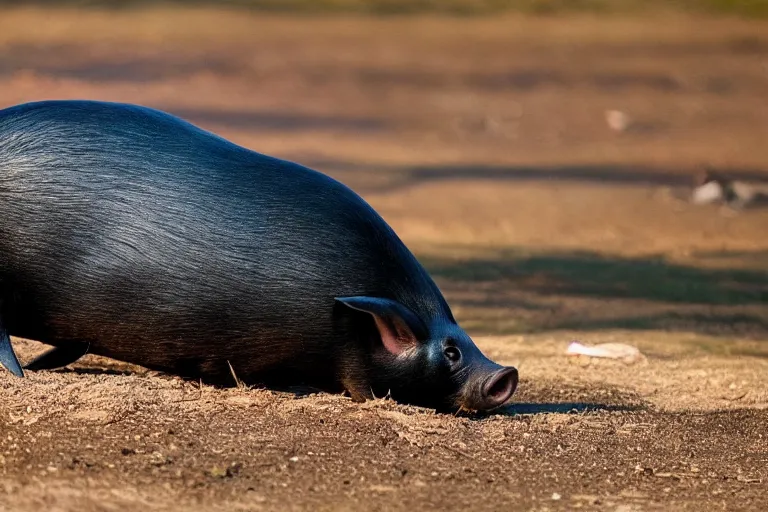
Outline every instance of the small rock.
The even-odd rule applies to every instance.
[[[227,471],[217,466],[211,468],[208,472],[209,475],[215,478],[225,478],[227,475]]]
[[[243,463],[232,463],[226,471],[226,476],[230,478],[231,478],[238,475],[241,471],[243,467]]]
[[[626,113],[619,110],[607,110],[605,113],[605,118],[608,125],[611,130],[618,132],[622,132],[626,131],[631,123],[631,119]]]
[[[372,485],[370,488],[371,491],[377,493],[388,493],[396,491],[396,488],[392,486],[382,485]]]

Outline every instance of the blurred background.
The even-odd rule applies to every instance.
[[[141,2],[101,1],[0,2],[0,107],[41,99],[83,98],[138,103],[168,111],[252,149],[309,165],[350,185],[376,207],[435,276],[461,322],[472,335],[521,335],[578,333],[588,339],[623,339],[653,351],[655,341],[721,353],[768,355],[768,212],[760,197],[768,192],[768,25],[767,0],[521,0],[259,0]]]

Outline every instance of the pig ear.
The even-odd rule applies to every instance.
[[[384,346],[390,353],[397,355],[414,346],[427,335],[427,330],[422,322],[412,311],[396,301],[380,298],[360,296],[356,297],[343,297],[335,299],[353,309],[371,314],[374,319]]]

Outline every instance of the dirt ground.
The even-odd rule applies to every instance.
[[[434,275],[461,323],[490,357],[519,368],[522,381],[511,405],[494,414],[476,417],[445,415],[379,400],[360,405],[333,394],[207,387],[90,356],[66,370],[30,374],[23,381],[0,371],[0,511],[233,510],[767,510],[768,502],[768,207],[735,211],[719,206],[694,206],[685,201],[693,173],[704,164],[749,179],[768,180],[768,29],[764,23],[677,17],[635,19],[539,18],[450,19],[446,18],[282,18],[210,11],[89,12],[17,10],[0,14],[0,107],[43,98],[86,98],[135,102],[168,110],[246,146],[317,168],[351,185],[379,210]],[[637,364],[568,358],[564,350],[573,339],[591,343],[617,341],[639,346],[646,358]],[[627,130],[613,131],[606,122],[607,110],[623,111],[632,119]],[[21,358],[27,360],[44,347],[28,340],[13,340]]]

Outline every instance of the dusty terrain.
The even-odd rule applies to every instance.
[[[360,405],[330,394],[208,387],[89,356],[69,369],[28,375],[23,381],[0,372],[0,511],[183,510],[764,510],[768,508],[768,209],[692,206],[682,199],[701,164],[753,179],[768,179],[768,31],[763,23],[670,17],[637,20],[576,18],[426,19],[294,19],[199,11],[96,12],[4,11],[0,17],[0,107],[42,98],[90,98],[141,103],[169,110],[248,147],[308,164],[351,185],[378,209],[432,272],[462,323],[491,358],[518,366],[522,380],[513,404],[495,414],[477,417],[443,415],[382,400]],[[647,356],[638,364],[570,359],[563,354],[570,340],[629,342]],[[624,132],[608,128],[605,111],[625,111],[633,121]],[[23,360],[44,349],[33,341],[13,340]]]

